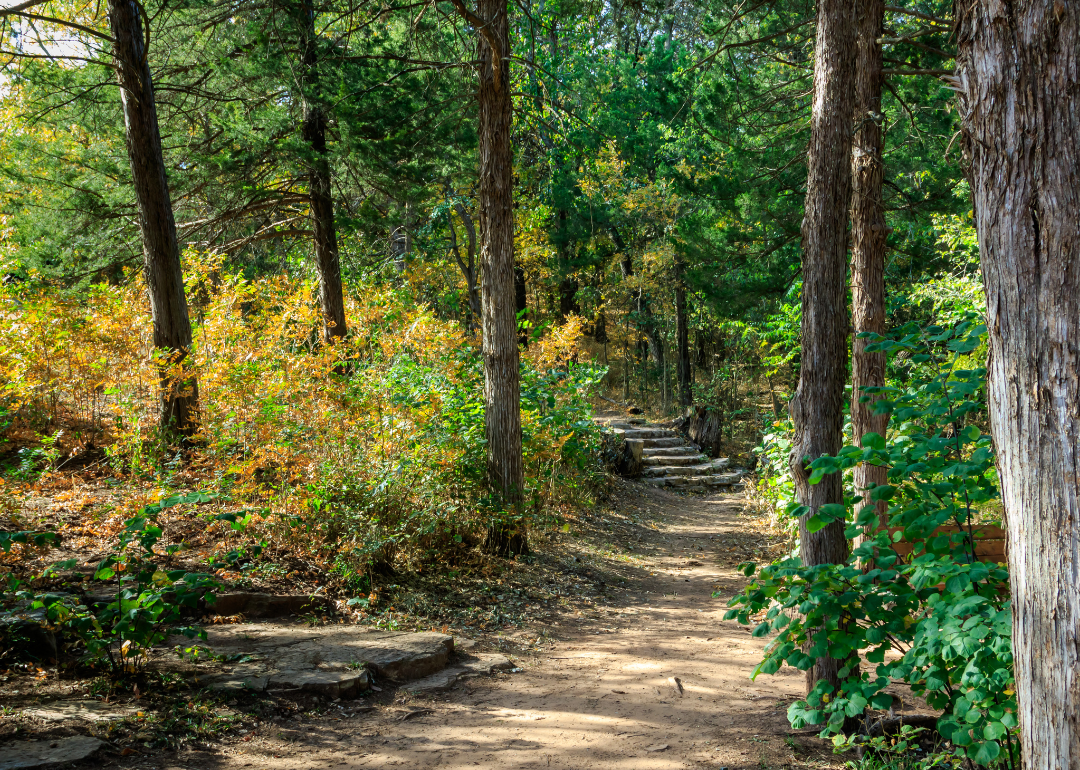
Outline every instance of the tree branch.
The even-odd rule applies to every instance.
[[[882,71],[885,76],[920,76],[924,75],[937,76],[946,76],[954,74],[952,70],[938,69],[887,69]]]
[[[0,8],[0,17],[11,15],[18,14],[28,9],[48,2],[48,0],[24,0],[24,1],[13,6],[5,8]]]
[[[492,53],[492,66],[495,89],[499,90],[501,86],[501,52],[493,35],[488,27],[488,23],[467,8],[462,0],[450,0],[461,16],[467,23],[474,27],[487,43]]]
[[[885,10],[891,12],[914,17],[944,25],[951,26],[953,22],[951,19],[944,19],[913,10],[895,6],[886,5]]]
[[[52,17],[45,16],[17,11],[5,15],[12,15],[33,20],[37,20],[59,25],[77,30],[111,43],[115,42],[113,38],[105,34],[80,24]]]

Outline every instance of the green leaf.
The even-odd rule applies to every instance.
[[[68,570],[74,568],[78,563],[78,559],[68,559],[53,564],[46,568],[42,576],[53,576],[57,571],[64,570]]]
[[[967,750],[968,757],[980,765],[987,766],[996,760],[1000,754],[1000,747],[998,743],[994,741],[988,741],[977,744]]]
[[[877,450],[884,450],[886,447],[885,442],[885,438],[876,432],[868,432],[863,434],[861,444],[864,448],[869,448]]]
[[[871,491],[870,489],[870,499],[875,502],[891,500],[898,489],[894,486],[888,484],[876,485]]]
[[[832,520],[841,520],[845,518],[847,513],[847,509],[844,505],[835,503],[830,503],[821,506],[818,510],[818,515],[829,517]]]
[[[755,669],[751,677],[753,680],[759,673],[763,673],[769,675],[775,674],[781,667],[781,662],[775,658],[770,657],[758,665]]]
[[[953,576],[946,580],[945,589],[951,593],[960,593],[966,589],[970,584],[970,578],[966,573],[962,573]]]

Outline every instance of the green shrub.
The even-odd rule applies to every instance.
[[[144,508],[135,516],[126,521],[117,546],[97,566],[93,577],[115,587],[113,598],[97,605],[72,594],[56,592],[35,593],[9,575],[5,599],[13,600],[24,608],[28,617],[43,613],[48,627],[68,639],[78,640],[85,648],[81,662],[95,666],[105,662],[110,674],[117,677],[139,671],[146,662],[149,650],[172,634],[205,638],[205,632],[196,626],[182,624],[183,609],[196,609],[200,599],[212,602],[219,584],[211,575],[181,570],[164,570],[159,558],[172,556],[181,546],[167,546],[162,554],[154,550],[163,534],[158,519],[162,512],[175,506],[208,501],[213,497],[202,492],[174,496]],[[46,546],[56,541],[54,533],[0,533],[0,544],[6,552],[14,542]],[[50,566],[41,577],[47,577],[76,565],[77,560],[67,560]]]
[[[805,700],[792,705],[787,715],[794,726],[823,725],[823,735],[840,734],[869,709],[889,709],[894,699],[884,689],[894,682],[904,682],[942,714],[936,725],[957,756],[985,765],[1000,759],[1009,767],[1016,766],[1012,735],[1017,726],[1007,569],[975,559],[971,528],[994,509],[998,493],[992,442],[977,425],[985,410],[985,368],[964,368],[984,345],[985,329],[975,318],[967,317],[951,328],[904,329],[894,338],[875,337],[870,347],[903,359],[905,383],[867,391],[881,397],[874,409],[890,415],[890,438],[866,434],[863,448],[847,446],[836,456],[813,461],[811,483],[864,462],[888,467],[888,483],[863,492],[873,501],[888,500],[889,529],[872,533],[842,564],[805,567],[796,556],[767,566],[744,565],[744,573],[756,579],[732,601],[728,617],[749,625],[753,616],[765,612],[753,635],[777,634],[754,673],[774,673],[786,664],[806,671],[824,655],[843,661],[839,690],[821,680]],[[852,496],[842,505],[824,506],[808,523],[812,532],[840,518],[848,521],[848,538],[877,526],[877,512],[869,505],[854,518],[853,505],[862,498]],[[907,560],[900,558],[893,546],[901,540],[914,548]],[[787,513],[796,518],[808,510],[792,504]],[[960,529],[952,535],[937,532],[947,523]]]

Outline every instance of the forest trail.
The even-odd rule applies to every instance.
[[[264,723],[253,732],[206,751],[187,752],[171,760],[165,768],[348,768],[352,767],[465,768],[604,768],[661,770],[691,767],[746,769],[839,766],[815,739],[793,736],[785,718],[786,707],[801,694],[803,675],[792,670],[750,682],[749,675],[760,658],[763,642],[733,621],[722,621],[727,599],[746,582],[734,567],[751,556],[756,536],[740,514],[745,502],[740,494],[716,494],[703,498],[687,498],[639,484],[624,484],[615,505],[648,511],[657,529],[646,528],[636,549],[647,554],[601,614],[562,616],[543,627],[529,628],[514,636],[549,636],[556,641],[542,653],[515,658],[522,671],[469,680],[446,692],[432,695],[400,695],[383,706]]]

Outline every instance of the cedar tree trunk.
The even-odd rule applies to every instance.
[[[1072,0],[1025,0],[1014,2],[959,0],[954,6],[958,32],[958,68],[952,84],[958,91],[980,245],[990,343],[989,410],[1007,523],[1020,741],[1025,769],[1034,770],[1080,770],[1080,313],[1080,4]]]
[[[328,342],[345,336],[347,331],[338,246],[335,227],[331,180],[326,141],[327,115],[318,92],[318,43],[315,27],[315,12],[312,0],[303,0],[300,5],[299,25],[301,33],[303,112],[302,135],[311,152],[308,163],[309,206],[313,229],[316,266],[319,277],[319,297],[324,320],[324,340]]]
[[[136,194],[144,256],[144,271],[151,307],[154,347],[167,355],[167,363],[160,368],[162,429],[190,437],[197,429],[198,389],[194,372],[188,366],[179,378],[175,376],[177,367],[182,367],[192,348],[192,333],[184,287],[176,228],[167,180],[144,30],[145,21],[139,4],[133,0],[109,0],[109,13],[117,75],[121,92],[128,155]]]
[[[686,295],[686,289],[683,281],[682,264],[677,259],[675,265],[676,278],[675,293],[677,352],[677,374],[679,387],[678,398],[679,405],[685,409],[693,405],[692,375],[689,346]]]
[[[801,559],[806,566],[845,562],[848,552],[844,521],[835,521],[813,534],[808,529],[808,520],[825,504],[843,503],[841,475],[830,474],[815,485],[809,485],[809,462],[821,456],[838,454],[843,442],[844,387],[847,361],[846,236],[851,184],[851,120],[854,108],[855,20],[856,0],[821,0],[818,4],[814,86],[805,211],[803,225],[802,351],[799,383],[789,406],[796,433],[790,460],[799,503],[810,509],[799,521]],[[807,673],[808,692],[820,678],[837,684],[841,661],[823,656]]]
[[[873,404],[881,396],[867,395],[868,401],[860,403],[863,388],[885,386],[886,357],[884,352],[866,352],[869,341],[857,336],[865,332],[884,334],[886,328],[884,271],[887,229],[882,200],[883,168],[881,114],[883,78],[882,47],[878,40],[883,36],[884,0],[863,0],[858,7],[858,29],[856,83],[855,134],[852,150],[852,196],[851,213],[852,247],[851,287],[853,308],[852,383],[851,417],[854,442],[861,447],[863,435],[870,432],[885,436],[889,415],[873,413]],[[866,488],[887,483],[887,468],[863,463],[854,468],[854,483],[856,494],[867,498],[856,507],[856,512],[871,504]],[[876,504],[880,526],[887,526],[887,503],[883,501]]]
[[[487,467],[489,482],[512,514],[521,514],[524,480],[520,410],[519,362],[514,285],[514,220],[512,204],[512,106],[509,62],[510,48],[506,0],[480,0],[478,14],[484,26],[478,46],[479,70],[479,207],[482,314],[482,346],[485,374],[485,421],[487,444]],[[492,523],[485,548],[490,552],[505,556],[528,553],[525,527],[517,516]]]

